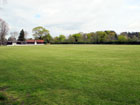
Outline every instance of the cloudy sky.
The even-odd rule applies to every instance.
[[[4,19],[9,25],[10,27],[10,31],[18,31],[22,29],[22,28],[27,31],[28,31],[31,37],[32,28],[36,27],[37,26],[43,26],[47,28],[53,36],[56,36],[60,34],[64,34],[67,35],[78,32],[90,32],[102,30],[114,30],[118,33],[124,31],[140,31],[140,0],[21,0],[7,0],[7,3],[1,4],[0,7],[0,18]]]

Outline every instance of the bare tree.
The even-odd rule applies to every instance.
[[[26,40],[28,36],[28,32],[27,31],[23,32],[25,33],[25,38]]]
[[[16,32],[11,32],[10,34],[10,38],[9,36],[8,41],[15,42],[16,42],[18,34],[18,32],[14,31]]]
[[[8,33],[9,27],[8,29],[8,25],[4,20],[0,19],[0,45],[4,45],[5,44],[6,38],[5,38]]]
[[[15,31],[10,33],[11,37],[17,38],[17,37],[19,33]]]

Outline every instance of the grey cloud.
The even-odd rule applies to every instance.
[[[84,23],[65,23],[63,24],[54,24],[46,25],[46,27],[51,28],[55,27],[65,30],[79,30]]]
[[[11,28],[11,32],[12,30],[16,30],[18,31],[22,28],[24,28],[31,33],[32,28],[36,27],[37,26],[44,26],[50,30],[53,36],[54,35],[55,36],[59,34],[70,34],[76,32],[89,32],[99,30],[114,29],[112,30],[123,31],[129,29],[131,32],[130,25],[132,29],[133,30],[137,30],[140,26],[138,25],[140,16],[139,12],[140,10],[137,0],[133,0],[133,4],[132,5],[132,0],[23,0],[22,2],[19,0],[9,0],[8,2],[0,12],[0,17],[7,21]],[[39,18],[35,18],[36,13],[41,15],[41,17]],[[131,24],[134,23],[136,24]]]

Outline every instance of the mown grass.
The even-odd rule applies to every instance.
[[[47,46],[43,46],[9,47],[0,47],[0,98],[1,96],[0,104],[5,105],[140,105],[140,46],[122,45],[49,45]]]

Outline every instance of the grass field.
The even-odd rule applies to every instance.
[[[45,46],[7,47],[0,47],[0,105],[140,105],[140,46],[122,45],[51,45]]]

